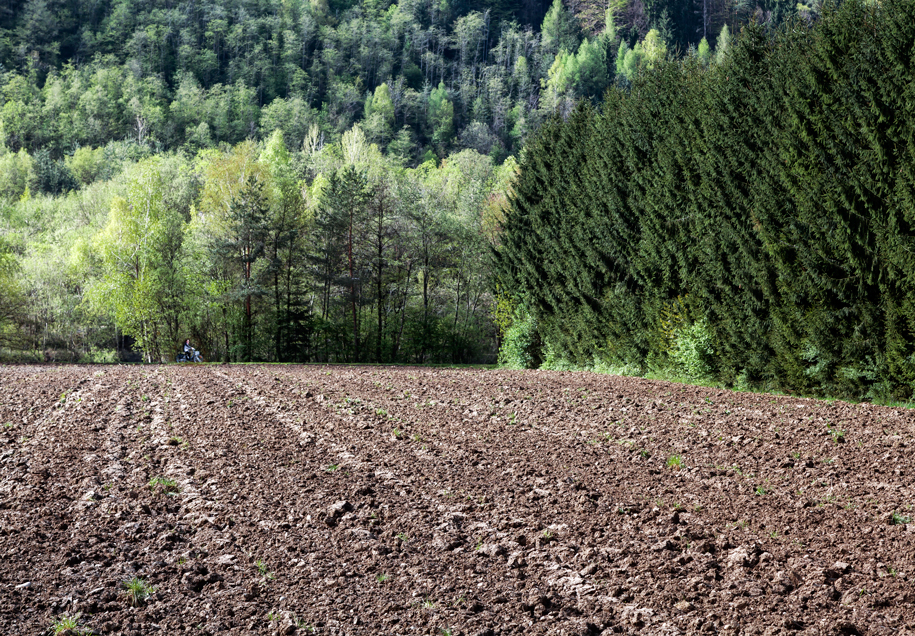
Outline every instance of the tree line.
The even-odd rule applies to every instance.
[[[187,337],[211,360],[253,361],[432,362],[464,363],[494,360],[495,336],[490,317],[488,254],[504,200],[502,193],[514,174],[514,160],[495,165],[491,158],[468,149],[411,170],[387,159],[356,125],[335,144],[321,144],[319,130],[312,130],[302,151],[289,151],[279,130],[263,142],[249,141],[190,157],[178,152],[122,161],[114,176],[60,196],[24,193],[4,210],[0,249],[0,352],[13,359],[112,361],[125,347],[140,353],[147,362],[172,360],[180,343]]]
[[[338,0],[227,2],[11,0],[0,6],[0,349],[36,359],[94,359],[133,346],[149,360],[170,358],[175,339],[191,335],[211,357],[240,360],[463,361],[492,358],[495,335],[487,313],[505,314],[503,303],[492,303],[491,269],[485,245],[497,241],[504,196],[526,141],[553,112],[567,117],[579,102],[599,103],[606,88],[626,92],[640,75],[679,55],[705,67],[728,55],[731,27],[753,14],[769,25],[791,14],[814,20],[820,8],[771,0],[756,4],[733,0],[565,1]]]
[[[519,365],[611,366],[637,372],[673,367],[681,376],[713,378],[730,385],[859,398],[907,399],[915,387],[915,199],[915,152],[911,89],[915,73],[915,1],[891,0],[879,3],[851,0],[825,9],[816,25],[794,19],[780,29],[758,23],[746,27],[719,63],[708,65],[698,58],[660,62],[634,80],[631,91],[611,87],[599,109],[583,103],[566,118],[552,118],[527,145],[497,255],[502,323],[507,335],[503,357]]]

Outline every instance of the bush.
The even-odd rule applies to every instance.
[[[83,185],[88,185],[97,180],[103,169],[105,157],[105,150],[101,148],[81,147],[76,150],[72,156],[65,157],[64,159],[66,166],[77,181]]]
[[[498,360],[499,364],[508,368],[521,369],[528,369],[537,368],[541,361],[541,343],[537,328],[537,322],[535,318],[523,309],[516,309],[512,322],[506,331],[499,352]]]
[[[49,194],[58,194],[79,188],[79,182],[66,164],[62,161],[53,159],[48,150],[42,149],[37,152],[34,158],[35,168],[35,181],[38,191]]]
[[[118,353],[116,350],[110,349],[95,349],[83,354],[79,359],[80,364],[113,364],[119,362]]]
[[[715,351],[711,334],[708,325],[707,319],[703,319],[681,326],[675,333],[672,345],[668,354],[678,369],[686,378],[697,379],[709,377],[714,372],[714,355]]]
[[[23,149],[16,153],[9,152],[4,154],[0,147],[0,198],[16,201],[29,189],[35,178],[35,163],[32,157]]]

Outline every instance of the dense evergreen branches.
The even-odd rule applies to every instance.
[[[533,312],[551,355],[558,350],[575,364],[681,365],[683,374],[714,374],[724,381],[857,397],[909,395],[915,387],[915,349],[912,167],[915,1],[893,0],[876,5],[853,1],[826,10],[817,25],[795,20],[778,29],[756,23],[744,29],[721,63],[709,66],[701,57],[659,64],[635,78],[630,92],[613,87],[598,114],[582,107],[566,119],[551,121],[528,146],[497,259],[502,285],[515,291],[523,311]]]

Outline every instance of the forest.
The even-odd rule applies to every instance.
[[[117,175],[57,197],[21,195],[6,221],[14,228],[3,239],[4,346],[9,350],[53,360],[115,360],[119,350],[133,349],[147,361],[171,360],[186,337],[211,360],[474,361],[491,354],[493,331],[487,312],[490,208],[496,215],[503,205],[497,193],[514,174],[513,160],[496,166],[489,157],[468,149],[409,170],[390,163],[356,126],[335,144],[321,145],[315,128],[304,152],[290,153],[279,130],[263,142],[250,141],[197,154],[192,160],[180,154],[157,154],[134,161],[125,159]],[[103,151],[92,151],[86,162],[106,163]],[[297,176],[307,173],[308,186]]]
[[[816,30],[824,7],[781,1],[709,0],[517,1],[380,0],[236,1],[218,3],[55,0],[8,0],[0,6],[0,355],[3,359],[50,361],[170,360],[187,337],[211,360],[432,362],[469,363],[511,360],[521,324],[536,325],[524,365],[583,360],[577,344],[549,337],[543,303],[503,267],[516,230],[510,212],[522,205],[535,167],[553,152],[546,140],[576,124],[583,140],[600,128],[597,113],[636,101],[646,85],[674,71],[717,78],[746,23],[765,33]],[[540,176],[572,185],[590,162],[575,156],[564,174]],[[643,121],[632,140],[654,135],[661,118]],[[629,177],[607,171],[604,187]],[[643,346],[631,360],[648,360]],[[625,337],[613,346],[628,352]]]
[[[795,16],[778,29],[758,22],[747,25],[722,59],[711,65],[701,59],[665,60],[635,78],[630,87],[611,87],[598,108],[583,102],[567,117],[552,117],[526,146],[498,248],[497,265],[502,323],[507,335],[502,358],[515,366],[598,367],[637,375],[671,367],[681,377],[735,386],[858,399],[908,400],[915,389],[915,106],[915,4],[912,0],[850,1],[827,7],[813,26]]]
[[[705,0],[600,3],[543,1],[351,0],[188,2],[6,0],[0,7],[0,354],[4,359],[50,361],[171,360],[179,343],[189,337],[209,360],[445,362],[494,362],[499,344],[498,301],[491,260],[525,144],[555,112],[565,117],[581,102],[599,103],[610,85],[628,89],[635,77],[666,58],[712,60],[725,54],[733,31],[750,18],[773,25],[792,15],[815,21],[818,7]]]
[[[813,19],[819,8],[780,0],[639,0],[552,0],[399,0],[230,0],[217,2],[109,0],[4,0],[0,8],[0,137],[9,150],[47,151],[52,161],[60,161],[82,147],[103,147],[111,141],[131,140],[156,152],[183,149],[191,153],[223,143],[235,144],[282,129],[288,147],[298,150],[312,125],[334,140],[358,122],[381,151],[413,166],[456,149],[472,148],[499,161],[519,150],[544,117],[581,99],[600,100],[604,89],[619,77],[631,79],[644,57],[651,61],[670,53],[680,57],[714,49],[724,27],[726,35],[751,18],[774,24],[799,13]],[[56,192],[74,185],[62,167],[61,180],[41,183]]]

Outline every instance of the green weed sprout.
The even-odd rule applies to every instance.
[[[275,578],[274,573],[268,570],[266,563],[262,560],[258,560],[254,563],[259,573],[267,580],[271,580]]]
[[[51,627],[50,630],[52,636],[57,636],[63,633],[68,632],[82,636],[91,632],[82,630],[79,625],[79,620],[82,614],[78,613],[73,616],[67,616],[63,615],[59,616]]]
[[[157,486],[161,488],[161,492],[168,494],[175,494],[179,492],[176,481],[161,476],[151,479],[148,485],[151,490],[156,490]]]
[[[891,516],[891,523],[894,525],[905,525],[911,523],[911,517],[902,514],[896,511],[894,511]]]
[[[143,580],[137,577],[134,577],[124,582],[124,584],[129,604],[133,606],[137,606],[145,602],[156,590]]]

